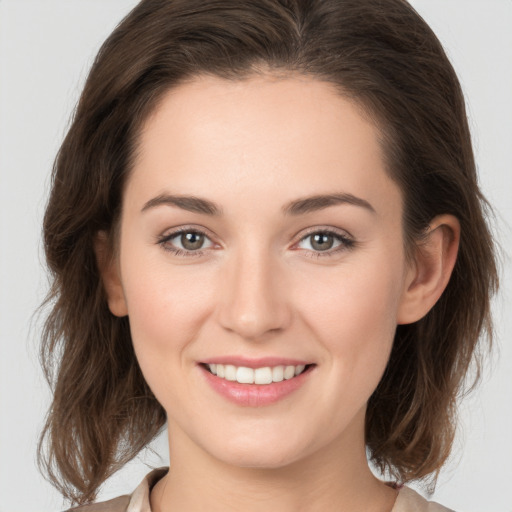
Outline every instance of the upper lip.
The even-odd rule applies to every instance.
[[[311,361],[307,361],[298,359],[273,356],[262,357],[258,358],[249,358],[238,356],[229,355],[227,356],[222,356],[209,358],[200,362],[204,364],[216,364],[231,365],[241,367],[253,368],[253,369],[265,367],[286,366],[295,366],[312,364]]]

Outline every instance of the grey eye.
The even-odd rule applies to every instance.
[[[308,236],[311,240],[311,246],[314,250],[321,251],[329,250],[334,246],[335,238],[332,234],[326,233],[317,233]]]
[[[312,232],[302,238],[298,245],[299,247],[317,255],[325,252],[325,255],[331,255],[342,249],[349,249],[354,246],[354,242],[349,238],[339,233],[327,230],[323,231]]]
[[[180,234],[180,242],[183,249],[192,251],[202,248],[205,238],[203,234],[195,232],[185,232]]]

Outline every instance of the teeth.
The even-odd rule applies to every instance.
[[[290,379],[301,374],[305,369],[305,365],[265,367],[255,369],[244,367],[237,367],[233,365],[213,364],[209,364],[208,367],[211,373],[229,381],[236,381],[243,384],[254,384],[263,385]]]
[[[272,383],[273,379],[272,378],[272,369],[269,367],[265,367],[263,368],[259,368],[254,371],[254,383],[257,384],[268,384]]]
[[[288,380],[294,377],[295,375],[295,367],[293,366],[286,366],[284,369],[284,379],[287,380]]]
[[[225,365],[225,370],[224,368],[225,374],[225,379],[230,381],[234,381],[237,380],[237,370],[235,366],[231,365]]]
[[[280,382],[285,379],[284,378],[284,366],[277,366],[272,369],[272,378],[273,382]]]
[[[236,381],[240,383],[250,384],[254,383],[254,370],[250,368],[242,367],[238,367],[236,371]]]
[[[294,374],[296,376],[303,372],[305,368],[305,365],[298,365],[295,367]]]

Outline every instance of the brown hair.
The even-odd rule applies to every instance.
[[[143,379],[132,348],[128,319],[110,315],[93,250],[94,238],[100,229],[112,233],[120,214],[123,186],[130,170],[140,126],[168,89],[199,74],[211,74],[231,80],[242,80],[266,69],[274,73],[298,73],[335,84],[343,95],[352,99],[372,117],[381,131],[389,175],[398,183],[404,195],[404,231],[408,248],[414,247],[432,218],[441,213],[454,214],[462,224],[458,258],[450,282],[440,300],[424,318],[414,324],[398,326],[387,370],[367,406],[366,441],[372,461],[402,482],[437,474],[450,452],[455,430],[455,406],[483,330],[491,335],[490,297],[498,285],[492,238],[485,219],[486,202],[479,191],[463,96],[457,77],[434,33],[405,0],[142,0],[103,44],[91,69],[70,128],[55,161],[51,193],[44,221],[44,247],[53,282],[46,304],[52,308],[45,325],[42,349],[43,364],[55,395],[40,442],[40,461],[50,478],[66,497],[80,504],[92,500],[102,482],[138,453],[163,427],[166,415]]]

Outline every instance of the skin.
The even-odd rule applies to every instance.
[[[401,192],[386,172],[377,128],[361,115],[356,106],[322,81],[298,76],[276,77],[266,74],[233,83],[211,76],[199,77],[168,92],[141,131],[139,152],[124,193],[118,254],[112,262],[105,255],[105,234],[98,235],[97,252],[112,314],[129,317],[135,351],[146,380],[167,413],[171,469],[151,492],[152,507],[155,512],[176,510],[313,511],[391,511],[397,493],[372,475],[365,456],[364,421],[367,401],[380,380],[389,357],[396,325],[416,321],[427,313],[445,288],[455,261],[459,234],[457,219],[446,215],[433,219],[429,237],[413,263],[408,264],[404,252]],[[303,359],[316,365],[302,386],[286,398],[265,407],[242,407],[227,400],[208,387],[198,363],[208,358],[230,355],[249,357],[277,356]],[[303,197],[333,193],[350,194],[367,202],[369,207],[344,202],[296,215],[282,213],[286,205]],[[213,202],[223,211],[218,215],[192,212],[172,204],[155,204],[154,199],[166,194],[200,197]],[[170,250],[180,246],[180,236],[159,243],[181,226],[207,233],[200,255],[177,255]],[[333,231],[349,240],[329,238],[334,248],[323,251],[312,245],[311,233]]]

